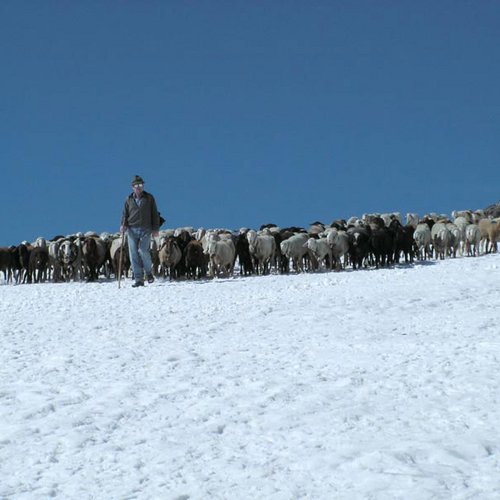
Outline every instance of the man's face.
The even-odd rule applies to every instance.
[[[133,187],[134,194],[137,196],[141,196],[141,195],[143,191],[144,186],[141,182],[140,184],[135,184],[131,187]]]

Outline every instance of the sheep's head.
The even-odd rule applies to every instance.
[[[59,255],[64,264],[68,264],[72,263],[76,259],[77,255],[77,251],[76,247],[74,243],[68,240],[66,240],[60,245],[59,250]]]

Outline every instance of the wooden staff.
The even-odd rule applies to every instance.
[[[124,241],[125,231],[123,231],[122,234],[122,239],[120,249],[119,261],[118,270],[118,287],[120,290],[121,278],[122,271],[123,253]]]

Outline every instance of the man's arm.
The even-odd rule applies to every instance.
[[[151,195],[151,209],[152,233],[153,237],[157,237],[159,234],[159,215],[156,203],[154,196]]]

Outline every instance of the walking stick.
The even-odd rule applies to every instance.
[[[121,277],[122,271],[123,253],[124,241],[125,231],[123,231],[122,235],[122,239],[120,247],[119,263],[118,268],[118,287],[120,290]]]

